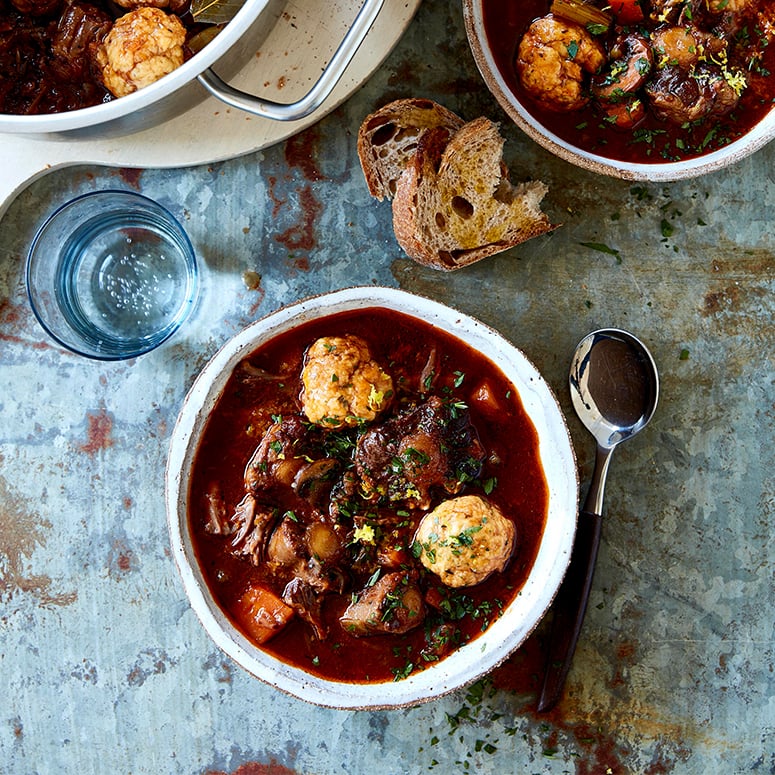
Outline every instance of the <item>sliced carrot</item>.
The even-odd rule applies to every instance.
[[[610,9],[619,24],[626,25],[635,24],[644,20],[644,13],[639,0],[612,0],[610,3]]]
[[[251,583],[233,607],[232,612],[239,624],[248,635],[259,644],[267,641],[276,634],[293,618],[294,610],[279,597],[271,591],[265,588]]]
[[[492,418],[495,418],[501,414],[503,409],[499,400],[494,393],[492,387],[487,381],[483,381],[474,389],[471,395],[471,400],[478,408],[482,412]]]

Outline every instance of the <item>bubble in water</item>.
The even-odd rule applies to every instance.
[[[174,323],[187,299],[191,282],[186,267],[186,257],[181,245],[167,233],[156,217],[128,212],[97,219],[66,246],[62,262],[63,276],[73,267],[72,280],[63,283],[63,297],[72,323],[82,330],[92,326],[98,327],[102,335],[126,341],[143,339]]]

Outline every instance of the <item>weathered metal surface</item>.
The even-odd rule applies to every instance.
[[[239,159],[190,169],[145,171],[76,168],[52,173],[25,190],[8,209],[0,233],[0,773],[329,773],[512,772],[549,774],[775,772],[775,543],[770,538],[775,502],[775,235],[771,229],[775,148],[768,147],[724,173],[671,185],[631,185],[579,171],[543,152],[508,123],[483,87],[469,55],[458,5],[426,0],[401,43],[368,85],[322,122],[285,143]],[[648,344],[661,370],[663,397],[650,427],[616,454],[609,480],[601,551],[587,620],[563,701],[545,718],[534,714],[545,626],[484,684],[413,709],[391,712],[339,712],[306,705],[252,679],[215,649],[190,611],[169,554],[162,493],[166,448],[177,411],[196,373],[222,342],[253,319],[301,296],[365,282],[398,286],[454,305],[496,327],[527,353],[554,387],[569,418],[583,476],[590,474],[594,446],[573,415],[566,387],[568,363],[576,341],[595,327],[629,328]],[[205,268],[204,296],[194,321],[162,349],[129,363],[101,364],[73,357],[49,343],[27,308],[21,260],[38,223],[53,207],[76,193],[111,186],[140,190],[167,205],[183,219]],[[561,229],[453,275],[426,270],[403,258],[392,236],[389,205],[369,199],[357,161],[353,137],[365,113],[394,97],[432,96],[469,119],[482,114],[501,119],[514,178],[540,177],[551,186],[545,207]],[[585,245],[607,245],[615,255]]]

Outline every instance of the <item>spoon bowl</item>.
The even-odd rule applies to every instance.
[[[538,705],[539,712],[548,711],[557,703],[568,673],[585,613],[593,576],[600,539],[604,491],[611,455],[616,446],[641,431],[653,416],[658,402],[659,382],[657,367],[646,346],[630,332],[610,328],[590,332],[577,346],[571,364],[569,381],[572,404],[581,421],[597,441],[595,465],[591,482],[579,519],[572,558],[554,605],[554,616],[543,686]]]
[[[603,329],[589,334],[577,346],[572,363],[569,381],[573,406],[580,419],[602,447],[610,448],[639,432],[650,420],[656,408],[658,396],[658,377],[655,363],[643,343],[630,333],[619,329]]]

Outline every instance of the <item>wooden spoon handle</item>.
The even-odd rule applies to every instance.
[[[572,660],[585,614],[594,573],[601,533],[602,519],[600,515],[583,511],[579,515],[577,531],[570,564],[553,605],[554,614],[543,684],[537,708],[539,712],[545,712],[553,708],[561,694]]]

